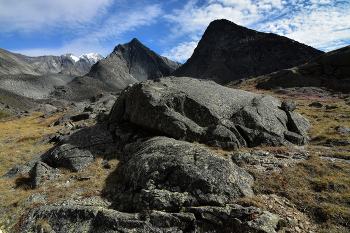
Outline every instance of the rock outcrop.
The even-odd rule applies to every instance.
[[[307,140],[306,132],[311,125],[309,121],[293,110],[296,108],[288,101],[284,103],[268,95],[261,95],[239,90],[227,88],[210,81],[193,79],[184,77],[167,77],[161,79],[145,81],[126,88],[117,100],[110,114],[110,121],[119,123],[124,122],[129,122],[151,131],[170,136],[176,139],[199,142],[228,149],[233,149],[250,146],[255,146],[263,143],[273,145],[289,145],[290,143],[305,144]]]
[[[115,187],[109,191],[109,205],[99,204],[107,201],[76,201],[72,200],[34,208],[27,214],[20,231],[25,232],[41,231],[41,229],[48,231],[63,232],[71,231],[78,232],[90,231],[101,232],[117,231],[128,232],[233,232],[276,232],[282,219],[278,216],[254,207],[243,207],[229,202],[240,197],[253,196],[252,187],[253,178],[245,171],[227,159],[201,146],[161,136],[155,137],[144,131],[140,131],[134,126],[127,124],[110,127],[115,130],[114,142],[110,141],[111,136],[103,135],[101,130],[106,124],[82,130],[73,134],[69,138],[40,157],[33,160],[30,171],[33,189],[50,178],[61,175],[52,168],[42,161],[44,160],[54,166],[71,168],[73,156],[77,159],[74,164],[85,164],[90,161],[80,156],[79,150],[93,148],[98,139],[90,137],[94,131],[98,138],[105,138],[104,151],[114,148],[114,153],[119,150],[118,157],[120,164],[117,168],[118,178],[115,182]],[[64,146],[66,153],[73,143],[80,149],[66,156],[62,149]]]
[[[279,224],[283,220],[276,215],[263,211],[258,208],[250,207],[246,208],[241,206],[232,204],[224,207],[207,207],[187,208],[179,213],[173,213],[158,211],[148,211],[140,213],[124,213],[102,207],[57,205],[43,206],[33,209],[28,215],[21,230],[22,233],[37,232],[45,229],[45,232],[54,232],[58,233],[73,232],[134,232],[138,233],[151,232],[210,232],[217,233],[228,232],[274,233]]]
[[[209,79],[221,84],[227,84],[232,81],[245,78],[249,78],[297,66],[305,63],[323,54],[323,52],[285,37],[270,33],[263,33],[240,26],[227,20],[222,19],[211,22],[190,58],[178,69],[171,74],[179,77],[185,76],[203,79]]]

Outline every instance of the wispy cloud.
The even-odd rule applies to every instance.
[[[168,51],[164,52],[163,56],[167,57],[172,60],[183,62],[189,58],[192,54],[197,45],[197,42],[193,42],[185,42],[173,48]]]
[[[108,18],[99,21],[97,26],[95,21],[81,26],[79,31],[74,39],[66,41],[61,47],[51,48],[30,49],[13,51],[31,56],[36,56],[44,54],[51,55],[60,55],[66,53],[72,53],[78,56],[84,53],[97,52],[105,56],[111,53],[117,41],[120,41],[122,36],[126,33],[137,29],[143,26],[148,26],[156,22],[156,19],[161,15],[162,11],[160,5],[149,5],[126,11],[119,9],[111,13]]]
[[[313,0],[303,4],[295,5],[292,12],[287,12],[290,14],[282,19],[275,20],[260,26],[258,29],[263,31],[267,31],[283,35],[301,42],[326,51],[345,46],[350,44],[350,5],[349,1],[337,1],[321,0],[319,1]]]
[[[326,51],[344,46],[350,43],[350,4],[349,0],[293,0],[286,1],[280,0],[209,0],[204,4],[199,4],[199,1],[191,0],[183,8],[174,10],[163,17],[174,25],[170,35],[163,40],[174,40],[180,37],[185,38],[189,42],[198,41],[199,39],[210,22],[216,19],[224,18],[236,23],[256,30],[275,33],[289,37],[298,41]],[[181,58],[185,61],[185,56],[180,56],[179,51],[183,50],[184,42],[164,52],[168,57]]]
[[[46,29],[59,28],[72,29],[93,21],[97,17],[104,14],[106,11],[108,6],[113,3],[113,0],[49,0],[51,1],[43,0],[0,0],[0,32],[10,33],[16,31],[27,33],[46,28]]]

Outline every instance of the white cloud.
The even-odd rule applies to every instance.
[[[272,16],[275,17],[280,15],[284,12],[281,11],[285,3],[280,0],[260,0],[252,2],[251,0],[209,0],[208,3],[200,6],[196,5],[197,1],[192,0],[181,9],[177,9],[170,13],[164,16],[164,18],[175,25],[172,31],[172,35],[169,38],[179,37],[190,34],[192,39],[201,35],[212,20],[224,18],[240,25],[248,26],[267,19]]]
[[[7,33],[16,31],[25,32],[30,32],[50,27],[75,28],[81,24],[92,22],[96,16],[101,15],[106,12],[106,7],[113,3],[113,0],[49,0],[4,0],[0,0],[0,32],[5,32]]]
[[[162,10],[159,5],[152,5],[150,6],[146,6],[142,9],[138,9],[128,12],[120,11],[122,12],[115,12],[111,17],[104,21],[102,25],[100,25],[98,29],[90,30],[87,28],[80,33],[80,37],[66,43],[62,46],[57,48],[48,48],[32,49],[13,51],[14,52],[24,54],[30,56],[37,56],[45,54],[48,55],[61,55],[67,53],[71,53],[77,56],[82,54],[95,52],[106,56],[110,54],[116,44],[115,44],[126,32],[136,30],[140,27],[149,25],[155,22],[162,12]]]
[[[197,42],[193,42],[186,42],[182,43],[177,46],[174,47],[170,50],[161,55],[164,56],[170,59],[171,60],[181,62],[183,63],[184,62],[193,54],[193,52],[197,45]]]
[[[313,0],[308,8],[299,9],[288,16],[282,19],[275,20],[273,23],[270,22],[260,26],[258,29],[284,35],[288,37],[317,48],[327,51],[347,45],[350,43],[350,30],[349,26],[350,18],[350,4],[346,2],[340,5],[328,4],[331,1],[319,1]]]

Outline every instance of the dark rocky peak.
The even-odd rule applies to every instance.
[[[172,74],[179,77],[186,76],[203,79],[210,79],[221,84],[226,84],[232,81],[240,79],[254,77],[283,69],[289,68],[303,64],[323,54],[323,52],[285,37],[270,33],[259,32],[236,24],[227,20],[222,19],[211,22],[202,37],[192,56],[178,69]]]
[[[111,54],[104,59],[96,63],[91,69],[87,76],[94,78],[106,83],[116,90],[123,90],[127,85],[141,81],[159,78],[167,76],[179,66],[179,64],[166,59],[153,51],[135,38],[128,43],[116,46]]]
[[[249,35],[254,35],[259,32],[254,30],[238,25],[228,20],[224,19],[219,19],[221,20],[215,20],[210,23],[204,34],[202,38],[207,38],[205,37],[213,38],[213,36],[219,37],[221,36],[229,33],[233,38],[237,38],[242,37]]]
[[[143,46],[143,45],[137,38],[133,38],[130,43],[130,44],[138,46]]]

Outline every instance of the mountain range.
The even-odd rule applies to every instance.
[[[184,64],[172,61],[154,52],[135,38],[128,43],[117,45],[111,54],[105,58],[98,54],[87,54],[77,57],[71,54],[65,54],[61,56],[48,56],[30,57],[0,49],[0,78],[3,89],[28,97],[37,99],[50,98],[56,98],[77,101],[87,100],[104,92],[119,92],[129,85],[142,81],[155,79],[168,76],[184,76],[202,79],[209,79],[223,85],[239,79],[246,79],[269,73],[302,65],[324,54],[324,52],[285,37],[269,33],[260,32],[243,27],[227,20],[221,19],[210,23],[193,54]]]
[[[84,54],[78,57],[77,57],[72,54],[66,54],[59,56],[47,56],[31,57],[19,54],[13,54],[22,61],[23,61],[32,66],[35,71],[40,74],[62,73],[66,74],[79,75],[83,75],[90,71],[91,66],[95,64],[98,61],[104,58],[102,55],[95,53],[91,53],[89,54]]]

